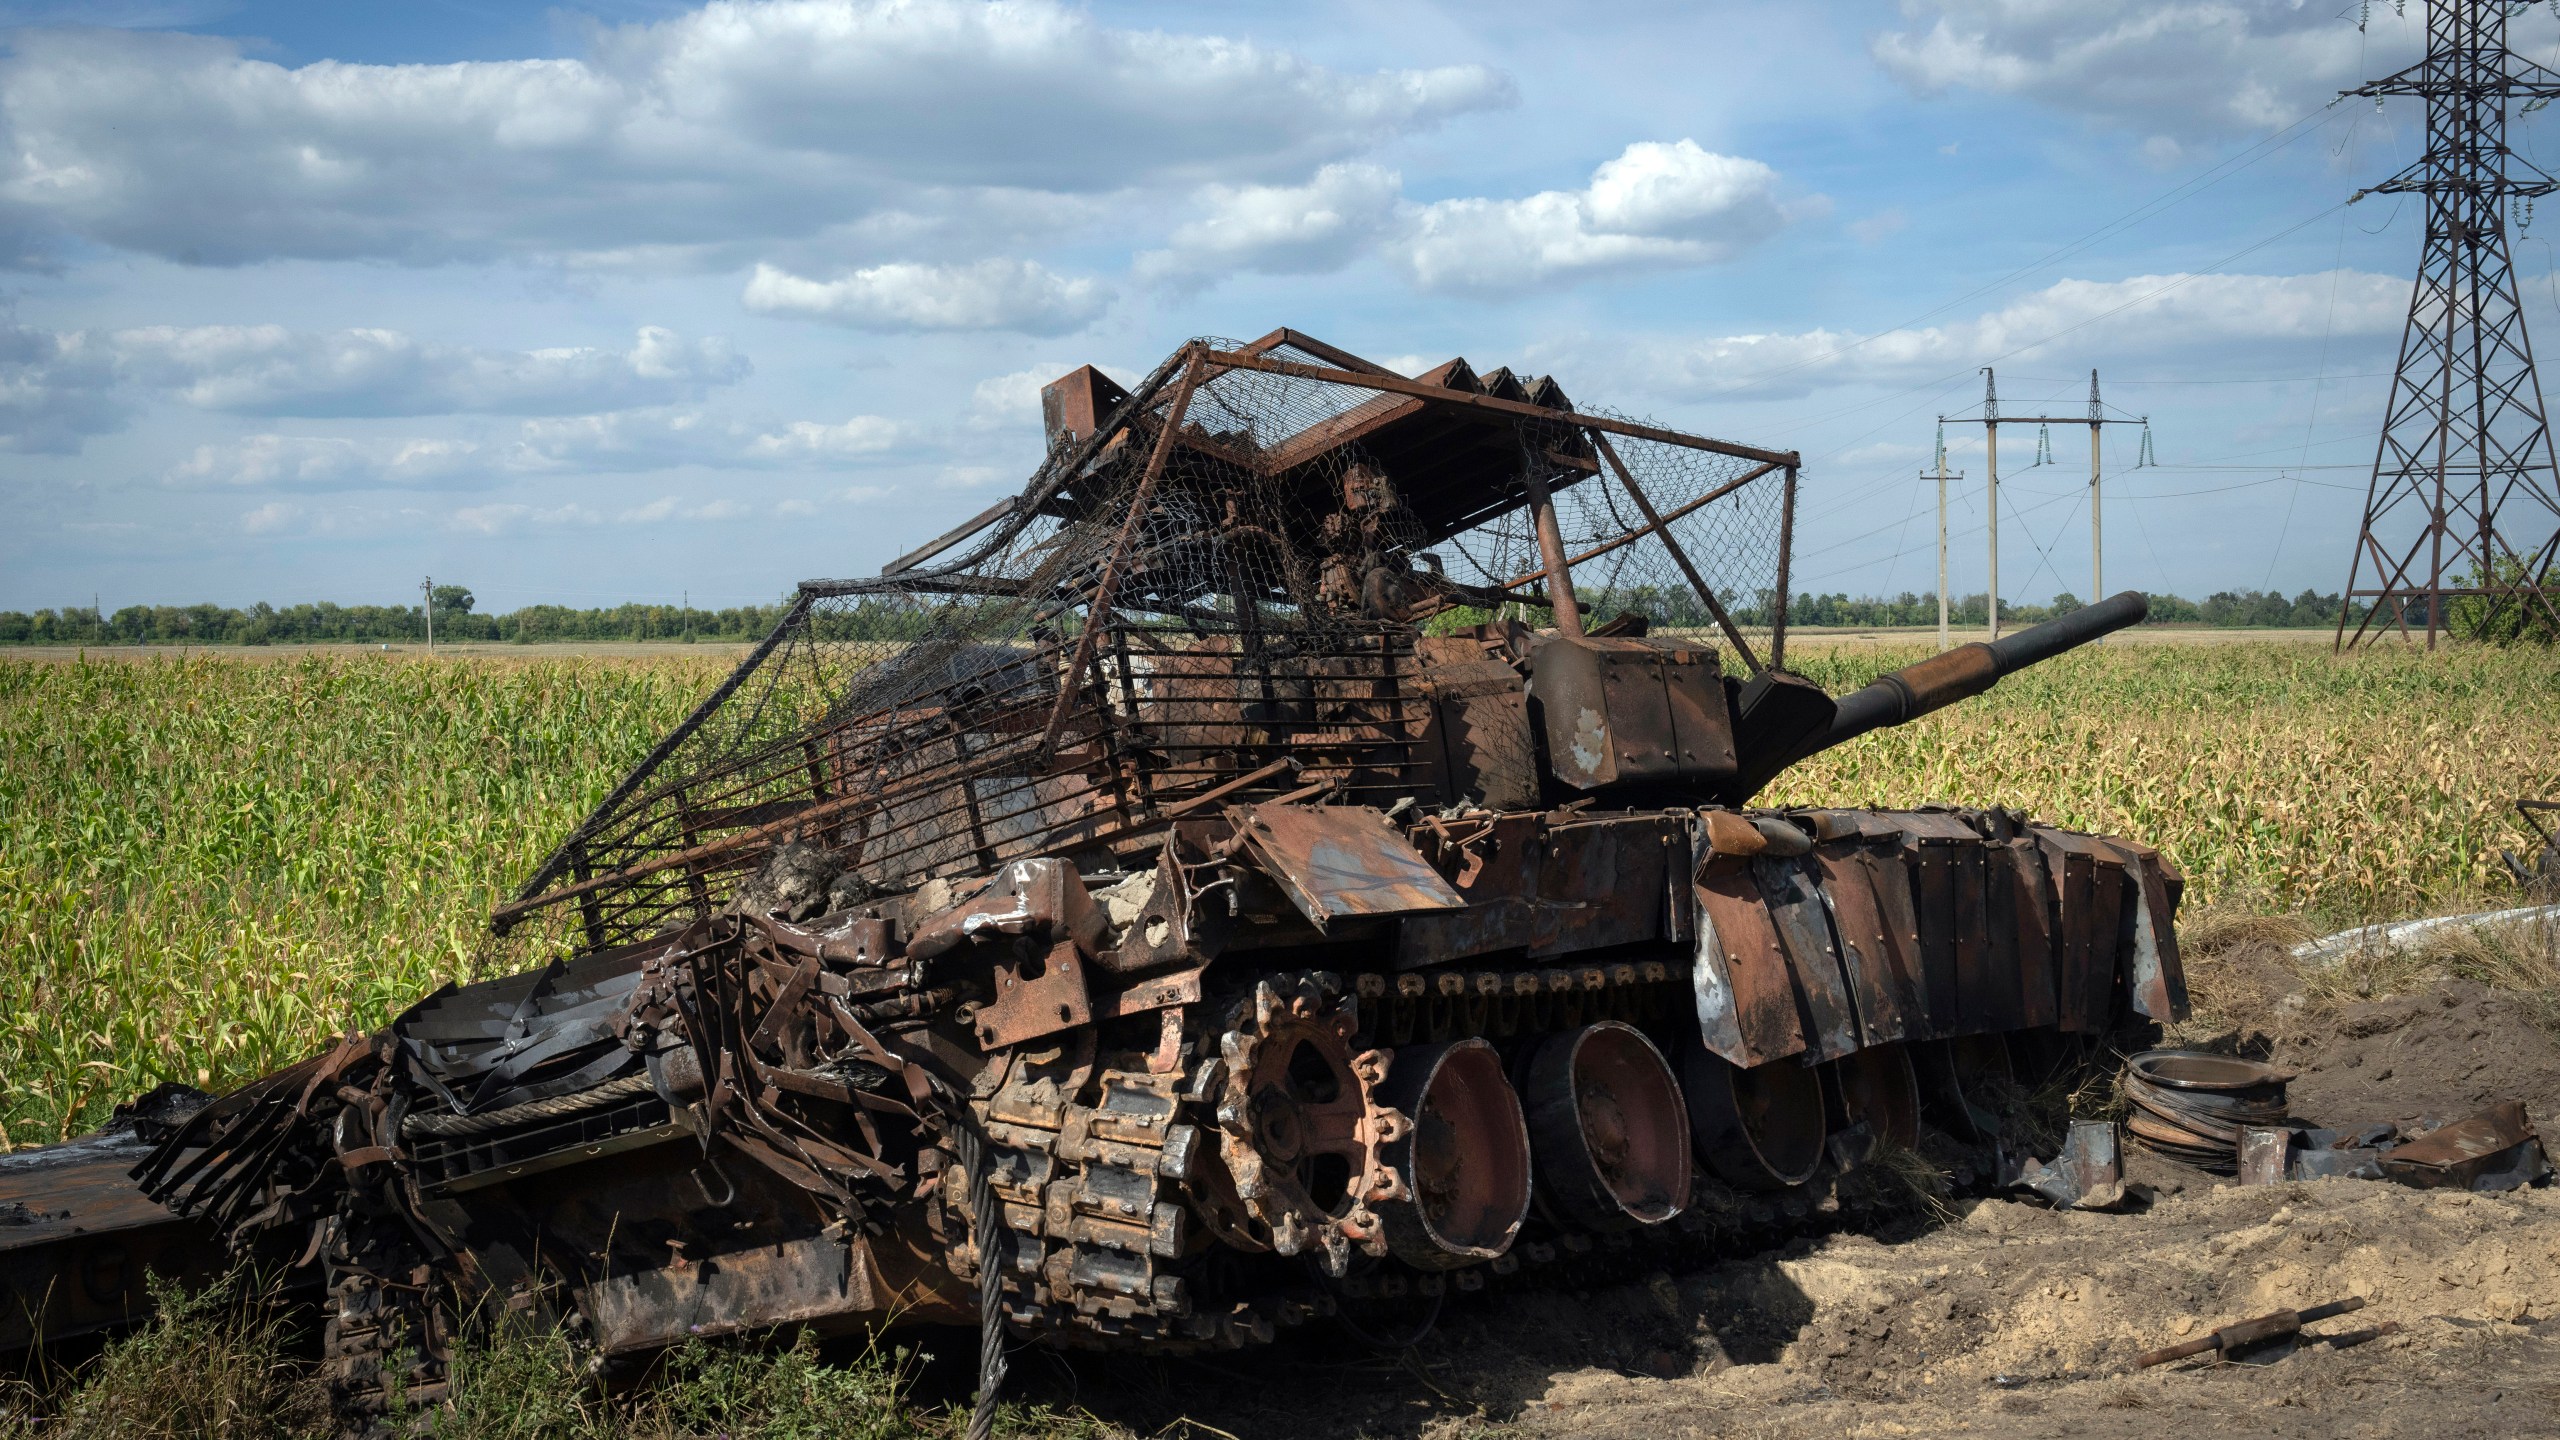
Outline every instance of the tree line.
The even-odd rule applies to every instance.
[[[108,615],[91,606],[0,612],[0,645],[237,645],[418,642],[426,638],[425,606],[342,606],[324,601],[280,607],[262,602],[243,609],[212,605],[122,607]],[[435,635],[439,641],[495,643],[753,641],[767,634],[789,608],[787,598],[768,605],[709,609],[636,603],[584,609],[538,604],[499,614],[479,613],[470,590],[461,586],[438,586],[433,594]],[[2290,599],[2274,591],[2220,591],[2199,602],[2168,594],[2153,594],[2149,623],[2241,627],[2335,627],[2342,607],[2341,596],[2306,590]],[[1936,596],[1906,592],[1891,598],[1805,593],[1792,597],[1787,614],[1793,626],[1869,628],[1935,626]],[[1689,592],[1641,587],[1585,595],[1585,609],[1598,617],[1633,610],[1669,627],[1704,627],[1712,620]],[[920,618],[911,606],[892,602],[830,618],[829,629],[880,630],[882,639],[906,634]],[[2042,606],[2003,600],[2003,622],[2024,626],[2080,608],[2082,600],[2066,591]],[[1950,623],[1971,628],[1987,625],[1987,594],[1950,597]],[[1748,627],[1768,624],[1775,594],[1764,593],[1734,608],[1735,619]]]

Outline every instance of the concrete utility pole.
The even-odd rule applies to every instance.
[[[1997,439],[1999,418],[1996,391],[1996,377],[1991,367],[1985,366],[1981,371],[1986,380],[1986,397],[1984,403],[1984,421],[1986,428],[1988,495],[1988,550],[1989,578],[1987,604],[1989,634],[1994,640],[2000,636],[1999,609],[1999,537]]]
[[[1950,648],[1950,614],[1948,544],[1947,487],[1950,477],[1960,481],[1964,478],[1960,471],[1951,476],[1947,468],[1942,424],[1936,448],[1935,476],[1937,487],[1937,568],[1938,640],[1941,651]],[[1923,478],[1928,478],[1929,472],[1923,472]]]
[[[2092,368],[2088,413],[2091,442],[2090,496],[2092,576],[2091,603],[2106,596],[2103,578],[2102,535],[2101,436],[2104,421],[2097,370]]]
[[[422,579],[422,609],[425,625],[426,650],[429,657],[433,656],[432,579],[431,575]]]
[[[2147,418],[2107,418],[2100,400],[2097,371],[2092,370],[2089,404],[2085,416],[2025,415],[2002,415],[1996,393],[1996,378],[1991,367],[1982,367],[1986,387],[1980,420],[1985,426],[1988,476],[1989,524],[1989,571],[1988,621],[1991,636],[1997,639],[2001,632],[1999,616],[1999,539],[1997,435],[2002,424],[2088,424],[2092,439],[2090,483],[2092,572],[2092,600],[2103,596],[2101,431],[2105,425],[2144,424],[2147,457]],[[1943,471],[1943,426],[1949,417],[1941,416],[1940,467]]]

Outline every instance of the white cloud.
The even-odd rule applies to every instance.
[[[724,498],[697,504],[689,504],[675,496],[663,496],[646,504],[624,511],[616,517],[618,522],[628,524],[654,524],[674,520],[689,522],[710,522],[740,518],[752,513],[742,502]]]
[[[1762,162],[1708,152],[1687,139],[1672,144],[1637,142],[1594,172],[1590,186],[1579,192],[1548,191],[1519,200],[1458,199],[1425,205],[1402,259],[1418,284],[1431,289],[1486,290],[1539,281],[1583,271],[1712,263],[1728,259],[1784,227],[1791,216],[1776,196],[1777,173]]]
[[[750,311],[826,321],[859,329],[894,332],[1004,329],[1051,336],[1079,329],[1100,315],[1109,301],[1103,287],[1091,278],[1061,276],[1030,260],[991,259],[960,265],[893,263],[858,270],[835,280],[812,280],[758,263],[741,298]]]
[[[290,528],[304,513],[302,507],[281,501],[264,503],[243,514],[240,521],[241,528],[245,533],[253,535],[276,533]]]
[[[77,453],[86,437],[120,429],[133,411],[130,399],[121,393],[113,356],[78,333],[68,335],[0,323],[0,451],[57,454]]]
[[[1196,199],[1203,214],[1173,231],[1169,248],[1140,256],[1140,274],[1183,280],[1203,278],[1229,269],[1248,268],[1274,273],[1321,273],[1341,268],[1388,235],[1406,210],[1398,173],[1370,163],[1344,163],[1326,166],[1304,185],[1207,186]]]
[[[974,386],[967,418],[972,429],[989,430],[1026,425],[1037,426],[1041,421],[1040,395],[1043,387],[1076,367],[1066,362],[1040,362],[1023,369],[984,379]]]
[[[787,518],[807,518],[817,515],[817,507],[811,502],[801,499],[787,499],[777,503],[774,507],[775,516]]]
[[[281,326],[158,326],[94,332],[56,332],[0,324],[0,449],[75,454],[86,437],[121,429],[146,399],[162,397],[200,409],[264,416],[370,417],[465,413],[572,414],[687,401],[745,377],[752,367],[719,339],[688,341],[663,328],[643,327],[627,351],[585,346],[512,351],[430,345],[393,329],[298,332]]]
[[[834,424],[805,421],[792,422],[781,431],[759,435],[747,443],[745,454],[756,459],[777,460],[833,459],[872,454],[892,448],[900,439],[900,426],[884,417],[865,415]]]
[[[880,416],[859,416],[837,423],[798,421],[770,431],[708,411],[662,409],[527,420],[507,442],[441,437],[367,438],[265,434],[198,446],[189,458],[164,472],[166,483],[185,488],[258,488],[314,491],[401,488],[465,489],[492,485],[508,477],[548,474],[637,473],[691,466],[719,469],[831,469],[899,444],[901,427]],[[479,507],[489,523],[521,521],[498,507]],[[569,511],[539,523],[567,523]]]
[[[836,424],[797,420],[770,432],[711,412],[661,409],[528,421],[505,458],[518,470],[639,471],[695,464],[721,468],[824,465],[879,453],[898,444],[903,433],[897,423],[880,416],[856,416]]]
[[[150,327],[112,332],[102,341],[126,378],[201,408],[259,415],[386,416],[460,413],[564,414],[686,401],[746,377],[752,366],[720,339],[688,341],[661,327],[643,327],[627,351],[582,346],[507,352],[424,344],[398,330],[358,329],[314,333],[266,326]]]
[[[1237,269],[1302,274],[1338,268],[1365,253],[1382,253],[1424,290],[1492,291],[1604,271],[1718,263],[1732,258],[1823,203],[1816,199],[1789,205],[1778,197],[1778,172],[1760,161],[1718,154],[1684,139],[1674,142],[1637,141],[1594,170],[1585,188],[1510,199],[1467,197],[1421,203],[1404,198],[1397,174],[1368,164],[1331,165],[1304,186],[1208,186],[1198,198],[1204,214],[1174,231],[1169,248],[1140,257],[1140,274],[1189,282]]]
[[[487,535],[508,533],[528,526],[547,528],[566,526],[589,526],[599,523],[601,517],[586,507],[573,504],[551,507],[539,507],[523,503],[502,502],[453,510],[445,518],[449,528]]]
[[[595,30],[584,58],[392,65],[324,61],[287,69],[213,36],[97,30],[19,31],[0,65],[0,237],[49,229],[186,263],[235,264],[282,256],[440,262],[545,253],[663,264],[900,216],[928,216],[1006,191],[1070,195],[1300,173],[1464,113],[1512,103],[1510,82],[1478,65],[1347,74],[1246,40],[1113,28],[1057,0],[751,0],[711,5],[658,23]]]
[[[2079,0],[1903,0],[1901,10],[1915,28],[1885,31],[1872,38],[1873,54],[1886,70],[1923,95],[1966,88],[2018,97],[2146,134],[2156,142],[2146,150],[2154,164],[2174,161],[2177,142],[2259,131],[2291,122],[2371,75],[2384,74],[2415,58],[2420,21],[2374,5],[2368,35],[2334,7],[2258,0]]]
[[[1695,397],[1720,394],[1797,395],[1823,384],[1903,381],[1962,371],[2007,356],[2024,361],[2066,348],[2075,356],[2101,352],[2113,358],[2194,353],[2211,346],[2225,356],[2255,348],[2395,334],[2405,315],[2410,283],[2404,278],[2346,271],[2296,275],[2144,275],[2113,281],[2066,280],[1966,322],[1866,336],[1824,330],[1649,342],[1620,347],[1625,373],[1663,394]]]
[[[488,468],[479,459],[479,446],[466,441],[424,438],[374,441],[261,433],[235,442],[199,445],[190,457],[165,473],[167,483],[186,488],[242,488],[308,490],[455,487],[489,483]]]

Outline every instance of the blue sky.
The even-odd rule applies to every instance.
[[[1038,460],[1037,383],[1088,360],[1130,380],[1190,334],[1251,336],[1285,323],[1398,367],[1469,361],[1553,373],[1577,399],[1806,456],[1798,586],[1874,594],[1930,585],[1932,421],[1979,403],[1979,365],[1997,365],[2004,404],[2080,411],[2093,366],[2115,407],[2151,417],[2159,467],[2136,470],[2133,428],[2108,433],[2108,588],[2341,587],[2421,231],[2413,205],[2344,198],[2415,156],[2415,111],[2330,97],[2415,58],[2416,16],[2337,0],[1913,0],[1872,4],[1058,5],[1041,0],[713,5],[0,4],[0,606],[413,599],[419,574],[472,585],[484,605],[769,601],[799,577],[864,573],[1016,485]],[[2034,436],[2004,433],[2003,590],[2015,600],[2089,590],[2083,430],[2055,434],[2056,468],[2025,470]],[[1950,428],[1957,589],[1983,585],[1979,426]],[[2553,335],[2555,213],[2517,241],[2518,267],[2539,333]],[[2560,22],[2540,9],[2514,20],[2516,48],[2547,56]],[[2539,118],[2517,123],[2518,149],[2560,148]]]

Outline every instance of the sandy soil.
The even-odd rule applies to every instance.
[[[1999,1436],[2560,1436],[2560,1188],[2484,1196],[2338,1179],[2250,1189],[2134,1150],[2128,1172],[2148,1201],[2134,1214],[2059,1213],[2022,1200],[1967,1200],[1866,1233],[1835,1233],[1683,1273],[1453,1302],[1432,1337],[1403,1356],[1377,1357],[1328,1334],[1299,1334],[1267,1353],[1173,1362],[1026,1356],[1018,1372],[1024,1394],[1074,1406],[1140,1434],[1228,1435],[1248,1440],[1317,1435],[1630,1437]],[[2279,1001],[2282,1035],[2246,1034],[2298,1070],[2293,1112],[2328,1122],[2467,1114],[2483,1100],[2522,1097],[2537,1117],[2560,1116],[2560,1043],[2528,1023],[2515,999],[2450,981],[2408,996],[2303,1015]],[[2136,1373],[2136,1354],[2247,1317],[2364,1295],[2368,1309],[2312,1327],[2322,1337],[2396,1322],[2400,1332],[2345,1349],[2317,1341],[2279,1346],[2243,1365],[2194,1362]]]

